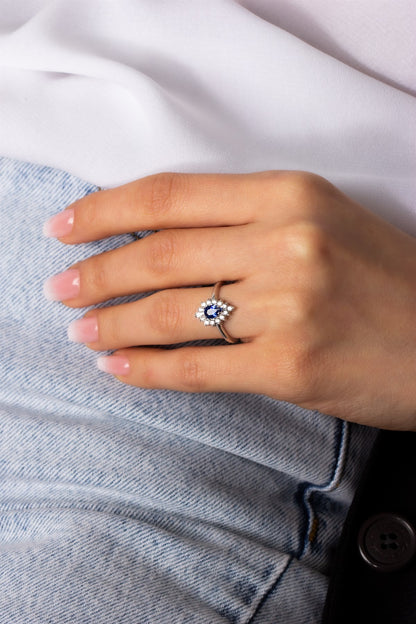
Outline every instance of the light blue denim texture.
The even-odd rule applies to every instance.
[[[152,391],[126,386],[96,368],[97,353],[67,341],[66,327],[85,312],[43,299],[43,280],[83,258],[133,241],[128,234],[84,245],[68,246],[42,236],[42,223],[77,198],[97,189],[63,171],[0,158],[0,269],[2,288],[0,303],[0,622],[7,624],[318,624],[325,597],[330,558],[376,431],[256,395],[232,394],[190,394],[168,391]],[[115,303],[138,298],[129,297],[111,301]]]

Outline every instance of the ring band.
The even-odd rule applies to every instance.
[[[197,318],[207,326],[216,326],[219,330],[225,340],[229,343],[239,343],[240,339],[232,337],[224,327],[223,324],[230,314],[234,309],[234,307],[220,299],[220,289],[224,282],[220,281],[214,285],[211,297],[205,301],[201,302],[200,306],[195,315]]]

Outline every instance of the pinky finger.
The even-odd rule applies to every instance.
[[[149,389],[164,389],[188,392],[259,392],[255,378],[250,382],[249,370],[253,370],[253,362],[252,343],[204,347],[184,347],[171,350],[155,348],[135,347],[116,351],[112,355],[99,357],[96,363],[100,369],[115,376],[121,381],[126,384]]]

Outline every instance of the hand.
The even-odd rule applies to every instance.
[[[146,238],[76,263],[68,272],[48,279],[45,294],[75,309],[138,292],[158,291],[138,301],[92,310],[71,325],[70,337],[94,350],[116,350],[113,355],[100,359],[100,366],[124,383],[145,388],[162,388],[190,392],[246,392],[262,394],[355,422],[387,429],[416,429],[416,240],[361,207],[323,178],[306,172],[267,171],[246,175],[182,174],[165,173],[149,176],[126,185],[87,196],[50,220],[45,233],[59,237],[64,244],[75,244],[139,230],[160,230]],[[170,350],[146,346],[175,344],[193,340],[222,338],[217,327],[206,326],[194,317],[199,305],[212,295],[212,285],[221,280],[229,282],[221,287],[221,299],[235,307],[224,325],[230,335],[240,338],[242,343],[211,346],[185,346]],[[183,288],[202,284],[206,287]]]

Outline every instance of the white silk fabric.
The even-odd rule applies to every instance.
[[[61,168],[103,187],[113,186],[159,171],[210,172],[246,172],[269,169],[302,169],[323,175],[355,199],[406,231],[416,235],[415,176],[415,61],[414,28],[416,20],[416,2],[408,0],[150,0],[3,0],[0,15],[0,155]]]

